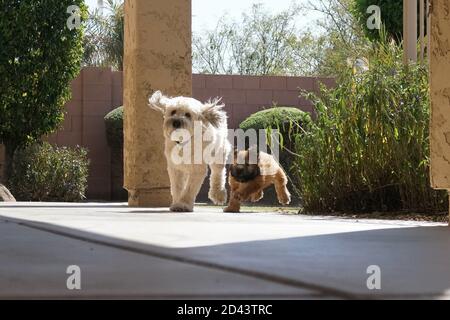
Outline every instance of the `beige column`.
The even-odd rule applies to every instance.
[[[430,67],[431,120],[430,129],[431,157],[431,183],[433,188],[450,190],[450,5],[448,0],[432,0],[433,6],[431,14],[431,44]]]
[[[417,0],[403,0],[403,30],[404,52],[404,59],[405,63],[412,61],[417,61],[417,40],[418,36],[417,29],[417,21],[418,15],[417,4]]]
[[[191,59],[191,0],[125,0],[125,49],[124,72],[124,104],[125,108],[124,123],[124,187],[129,191],[129,205],[140,207],[156,207],[169,206],[171,201],[169,182],[163,150],[162,115],[148,107],[148,96],[158,89],[169,95],[191,95],[192,86]]]

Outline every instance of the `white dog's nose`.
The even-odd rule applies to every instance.
[[[180,128],[182,124],[180,120],[176,119],[177,120],[173,120],[172,124],[175,129],[179,129]]]

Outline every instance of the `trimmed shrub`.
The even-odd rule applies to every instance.
[[[106,127],[106,131],[108,143],[111,147],[116,148],[122,148],[124,139],[123,134],[123,114],[124,110],[123,106],[115,109],[109,113],[104,117]]]
[[[112,190],[112,199],[123,201],[127,199],[128,195],[127,191],[123,187],[124,164],[123,161],[123,145],[124,141],[123,130],[123,115],[124,109],[122,105],[121,107],[115,109],[106,115],[104,119],[105,120],[106,132],[108,143],[111,148],[111,163],[112,169],[111,174]]]
[[[426,212],[447,211],[448,205],[446,192],[433,190],[429,182],[429,129],[430,109],[428,71],[426,66],[419,64],[404,65],[402,59],[403,49],[394,42],[388,43],[385,40],[374,44],[368,58],[370,66],[368,71],[356,73],[351,70],[342,73],[338,79],[338,86],[330,91],[323,86],[319,95],[309,94],[308,98],[314,101],[317,114],[317,119],[309,132],[295,138],[296,157],[295,162],[295,172],[301,182],[298,187],[300,197],[303,199],[305,211],[314,212],[355,211],[411,211]]]
[[[80,147],[73,148],[61,147],[54,147],[48,143],[36,144],[23,148],[17,149],[13,158],[12,174],[9,182],[11,190],[17,200],[26,201],[58,201],[71,202],[84,200],[87,187],[88,167],[87,151]]]
[[[311,127],[312,121],[310,114],[293,107],[276,107],[274,108],[268,109],[255,113],[250,116],[240,124],[240,128],[244,130],[254,129],[257,130],[266,129],[269,134],[271,130],[279,130],[280,136],[281,151],[285,150],[290,151],[292,139],[295,135],[299,134]],[[286,165],[283,161],[286,157],[282,151],[279,157],[282,164]]]
[[[292,126],[292,123],[308,125],[312,121],[309,113],[300,110],[296,108],[290,107],[274,107],[276,108],[267,109],[253,114],[245,120],[240,124],[240,128],[244,130],[251,129],[251,128],[256,130],[269,128],[282,130],[287,131],[294,129]]]

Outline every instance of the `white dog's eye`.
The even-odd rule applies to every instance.
[[[191,114],[190,113],[186,113],[185,116],[186,118],[190,119],[191,118]]]
[[[177,113],[176,112],[175,110],[171,112],[171,116],[173,116]]]

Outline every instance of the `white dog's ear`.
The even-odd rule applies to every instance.
[[[221,125],[220,124],[226,121],[227,117],[226,113],[221,109],[223,109],[225,105],[221,103],[221,99],[217,98],[204,104],[204,107],[202,111],[202,116],[204,120],[208,122],[213,126],[217,128]]]
[[[160,92],[162,91],[157,91],[153,93],[153,94],[149,99],[149,107],[164,114],[165,112],[166,104],[164,100],[168,99]]]

